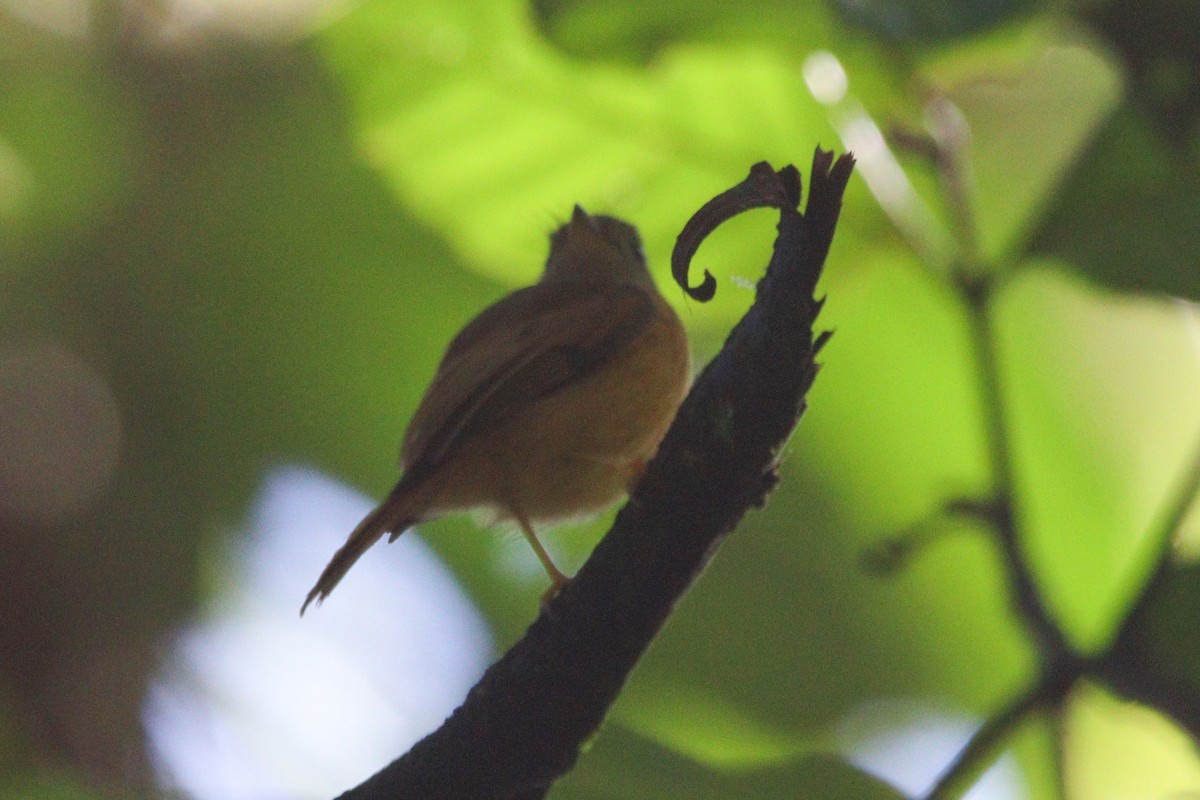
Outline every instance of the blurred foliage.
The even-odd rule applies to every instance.
[[[1161,580],[1143,596],[1124,624],[1115,645],[1112,662],[1113,682],[1121,691],[1155,706],[1177,709],[1176,716],[1193,732],[1200,731],[1200,626],[1194,611],[1200,601],[1200,566],[1188,564],[1178,568],[1164,571]]]
[[[33,798],[152,793],[140,722],[142,695],[177,627],[228,588],[211,570],[265,469],[282,461],[304,461],[380,496],[395,477],[395,446],[446,341],[479,307],[537,276],[547,233],[576,203],[637,222],[663,288],[672,240],[692,211],[763,159],[806,167],[814,145],[855,150],[860,159],[822,287],[829,297],[822,321],[836,331],[773,500],[731,537],[642,664],[604,731],[554,797],[890,797],[894,792],[827,753],[854,750],[845,723],[889,697],[980,723],[1035,677],[1038,660],[1007,600],[1009,577],[984,524],[939,513],[949,500],[986,496],[990,482],[979,380],[962,299],[947,275],[957,263],[1004,278],[993,308],[1023,545],[1043,596],[1075,646],[1102,661],[1110,686],[1074,691],[1059,720],[1032,720],[1011,743],[1028,797],[1055,797],[1055,742],[1071,743],[1062,759],[1071,798],[1117,797],[1116,787],[1171,773],[1171,791],[1200,791],[1194,747],[1173,724],[1197,733],[1197,570],[1164,546],[1163,515],[1191,462],[1200,425],[1200,328],[1191,302],[1200,298],[1200,23],[1192,0],[1041,2],[657,2],[370,0],[350,3],[294,41],[190,15],[187,2],[77,3],[85,34],[37,26],[37,0],[0,1],[0,561],[7,587],[0,638],[0,792]],[[532,619],[541,587],[501,568],[511,547],[460,519],[429,526],[428,541],[449,561],[506,644]],[[680,304],[699,362],[715,352],[770,251],[770,215],[752,214],[720,230],[696,257],[723,282],[712,305]],[[862,569],[862,552],[892,535],[927,528],[938,532],[889,579]],[[569,565],[584,559],[603,521],[551,537]],[[1141,742],[1138,759],[1110,755],[1150,717],[1166,744]],[[963,161],[952,175],[921,147],[962,147]],[[25,500],[34,489],[62,502],[31,513]],[[49,343],[64,357],[17,371]],[[117,452],[97,430],[115,408]],[[312,576],[296,575],[297,604]]]
[[[834,6],[839,9],[847,20],[858,23],[873,34],[899,42],[923,42],[951,40],[979,33],[1011,19],[1034,4],[1026,0],[969,0],[965,2],[954,2],[923,0],[903,0],[899,2],[884,2],[880,0],[835,0]]]

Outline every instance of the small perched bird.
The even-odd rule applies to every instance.
[[[460,511],[486,509],[519,526],[551,578],[550,596],[568,583],[539,542],[533,525],[599,512],[625,495],[655,452],[689,385],[690,363],[686,336],[678,317],[655,288],[635,227],[612,217],[588,214],[577,205],[571,219],[551,235],[549,258],[538,283],[516,291],[484,310],[453,339],[407,430],[402,447],[402,477],[386,499],[358,525],[321,574],[300,611],[328,596],[358,558],[386,533],[392,542],[412,524]]]

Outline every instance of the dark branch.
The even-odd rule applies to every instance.
[[[1019,618],[1027,627],[1044,664],[1054,663],[1073,656],[1073,649],[1045,603],[1027,559],[1021,542],[1013,471],[1014,467],[1010,448],[1000,370],[992,319],[991,291],[992,285],[989,278],[975,278],[965,275],[960,277],[960,284],[967,303],[971,343],[978,368],[986,418],[988,449],[993,480],[992,519],[1002,559],[1009,576],[1011,597]]]
[[[973,735],[925,796],[923,800],[948,800],[959,797],[972,786],[993,762],[1012,732],[1033,713],[1047,708],[1056,713],[1076,676],[1072,675],[1069,683],[1059,680],[1044,681],[1032,690],[1019,696],[985,722]]]
[[[799,183],[789,192],[789,168],[774,174],[775,187],[758,166],[748,180],[795,198],[783,204],[774,253],[751,309],[731,334],[722,351],[699,376],[660,449],[609,532],[569,586],[553,600],[520,641],[488,671],[446,723],[403,756],[342,797],[363,800],[370,798],[537,798],[574,765],[583,744],[595,733],[634,665],[719,544],[750,507],[761,506],[776,481],[776,457],[805,407],[804,397],[818,371],[814,358],[824,336],[813,337],[813,325],[821,304],[812,295],[834,232],[842,196],[854,164],[849,154],[836,159],[819,149],[814,157],[810,196],[804,214],[797,211]],[[700,241],[676,245],[695,250]]]
[[[921,132],[898,127],[893,133],[895,144],[913,153],[925,156],[937,170],[953,223],[958,253],[950,276],[967,308],[970,342],[978,374],[985,417],[987,451],[993,486],[991,495],[984,500],[962,501],[957,510],[989,523],[995,534],[1003,564],[1009,579],[1010,599],[1019,621],[1028,629],[1044,669],[1050,669],[1059,664],[1079,660],[1069,641],[1044,601],[1023,549],[1006,409],[994,326],[992,300],[1005,277],[996,264],[984,264],[979,250],[976,211],[970,189],[969,131],[959,111],[944,97],[933,97],[927,107],[931,130]],[[885,543],[878,553],[871,553],[876,563],[887,567],[893,552],[905,557],[912,549],[903,537]]]
[[[963,522],[985,526],[988,532],[993,531],[998,513],[995,502],[991,499],[982,500],[970,497],[961,497],[949,500],[937,511],[907,528],[865,549],[860,555],[860,563],[867,572],[879,576],[890,575],[905,567],[912,558],[934,543],[942,541],[951,535],[966,532]]]

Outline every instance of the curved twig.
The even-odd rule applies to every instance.
[[[701,243],[722,223],[741,213],[755,208],[774,207],[783,211],[796,209],[800,200],[801,184],[799,171],[791,164],[776,173],[767,162],[759,162],[752,166],[749,176],[741,183],[708,201],[699,211],[695,213],[678,236],[672,255],[672,275],[681,288],[691,297],[701,302],[708,302],[716,293],[716,280],[707,269],[700,285],[690,286],[688,275],[691,260]]]

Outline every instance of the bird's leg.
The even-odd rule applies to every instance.
[[[530,545],[541,562],[552,583],[542,599],[543,607],[547,604],[571,582],[571,578],[562,573],[556,566],[538,538],[529,520],[521,510],[514,504],[510,504],[509,509],[513,517],[517,522]]]

